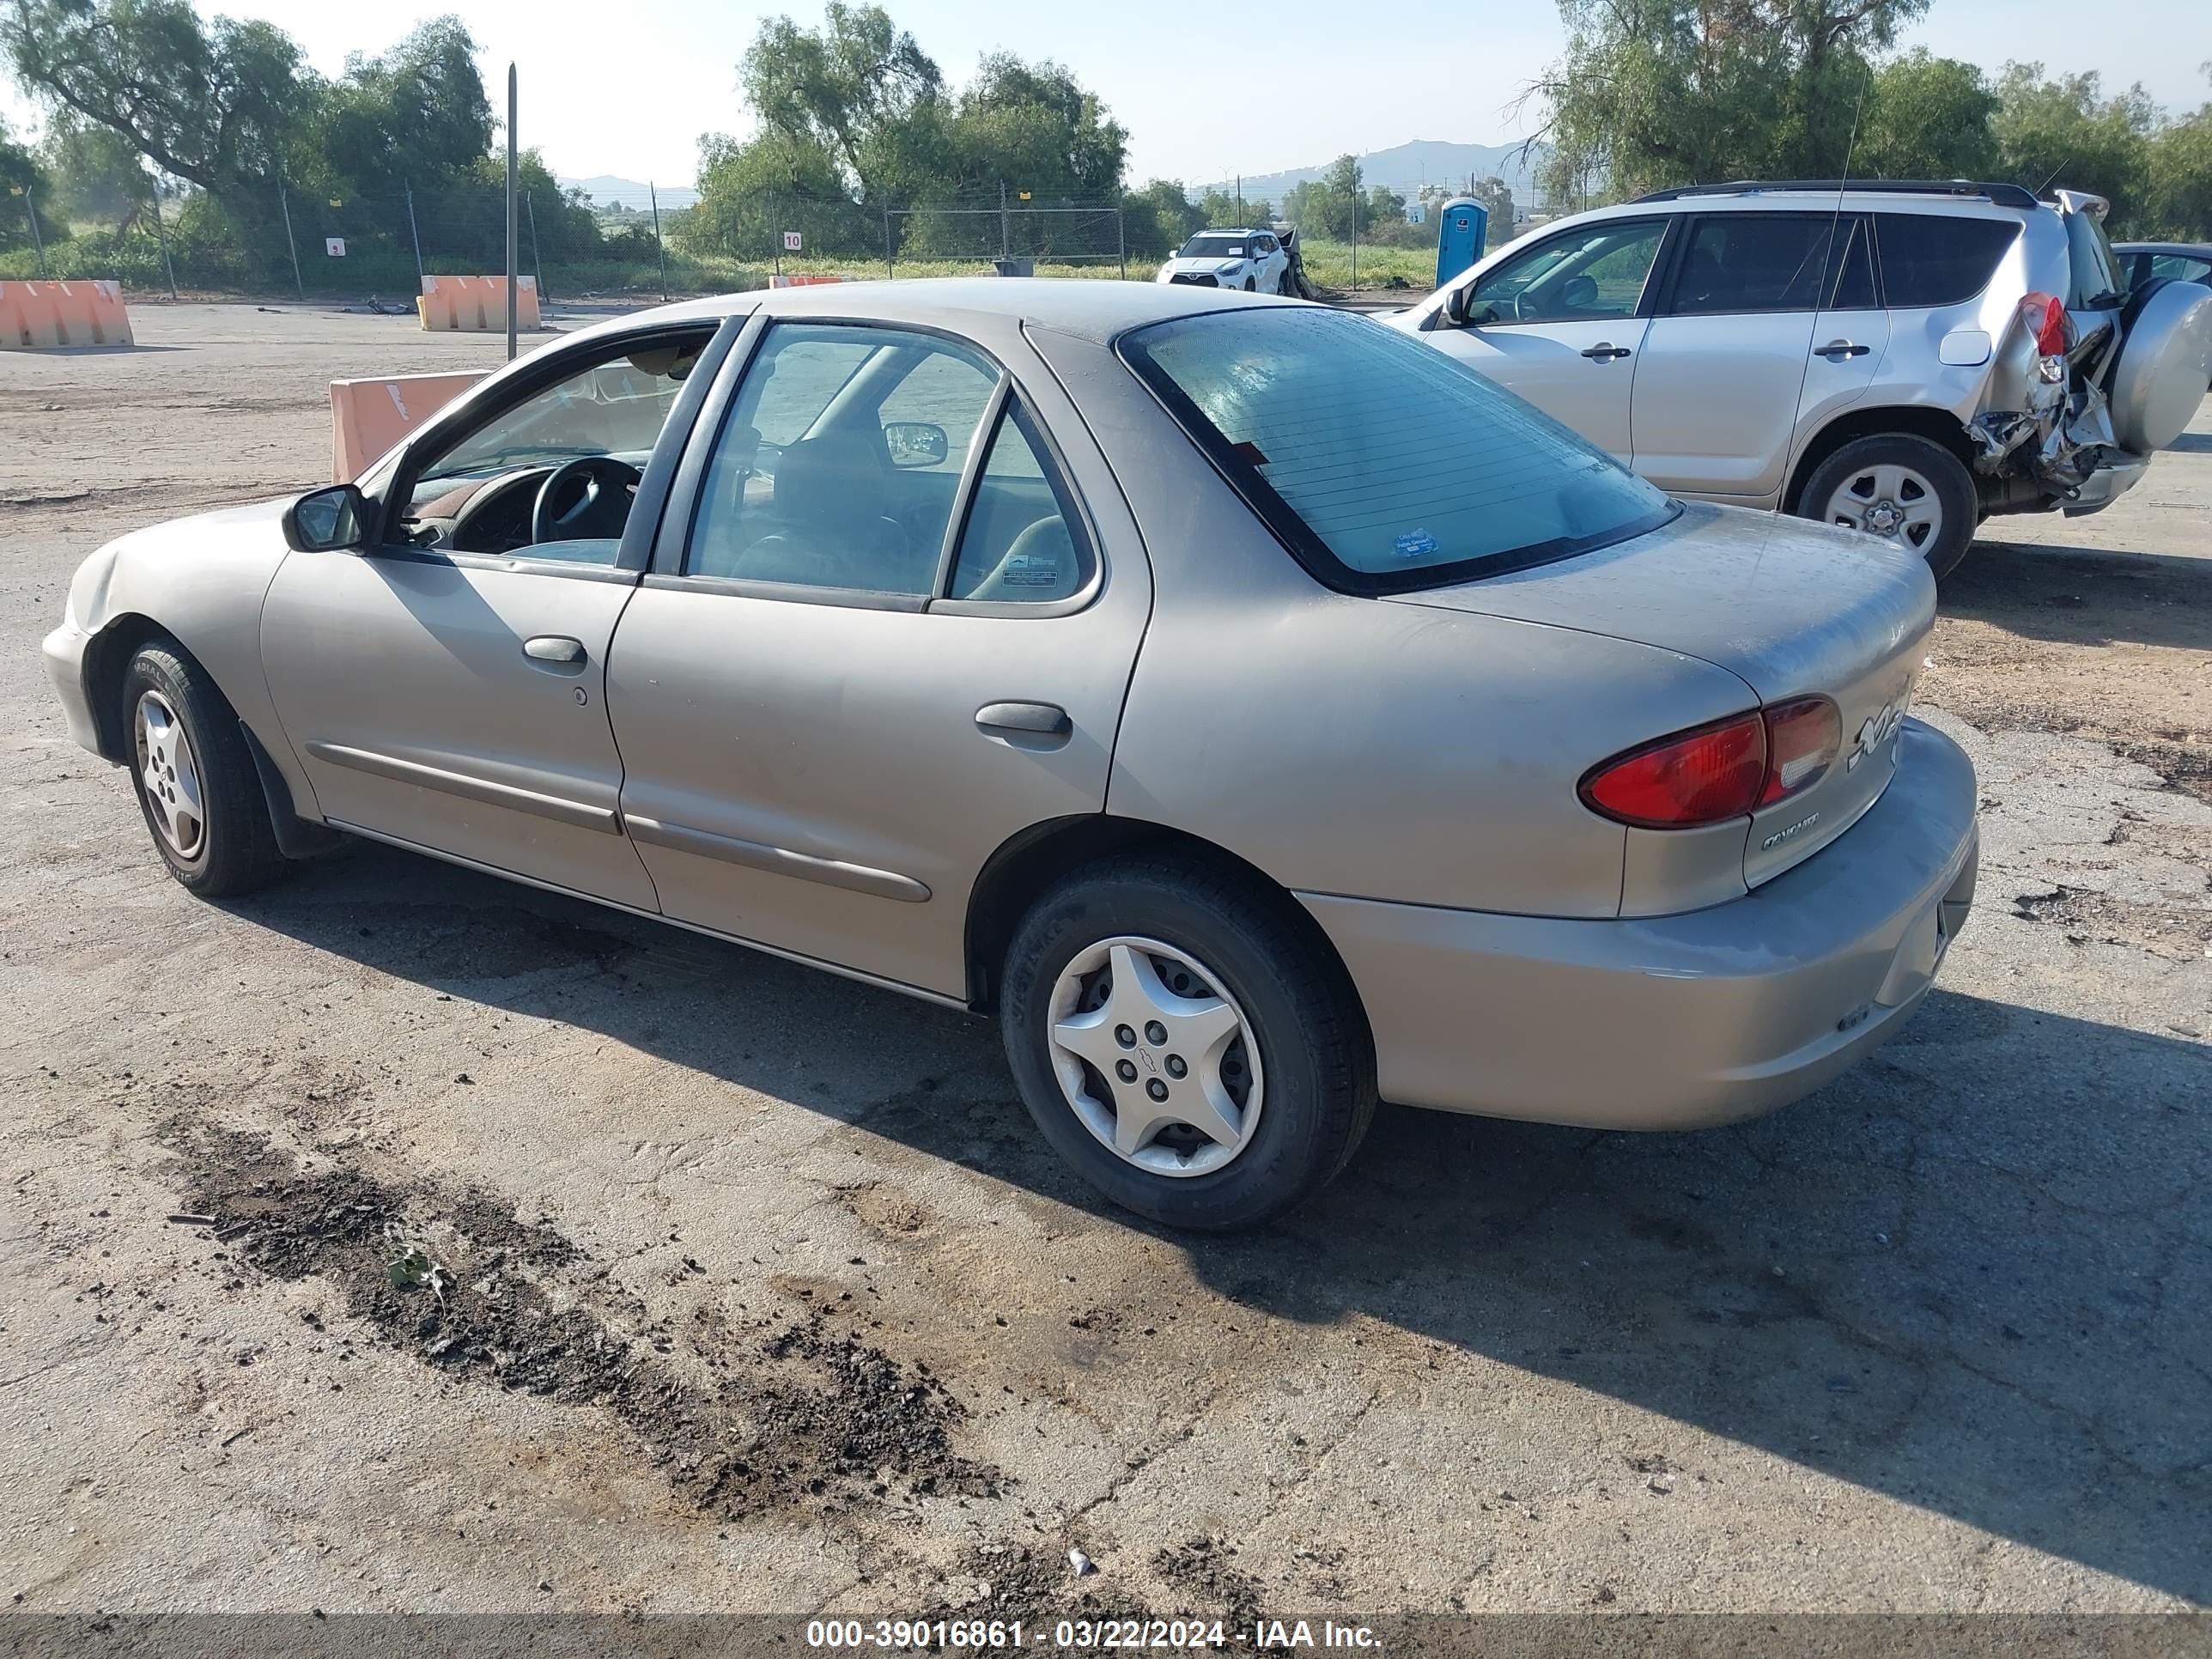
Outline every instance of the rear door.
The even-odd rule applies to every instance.
[[[1838,216],[1745,210],[1698,215],[1686,227],[1646,339],[1634,389],[1633,464],[1638,472],[1670,491],[1770,506],[1781,492],[1829,267],[1829,247]]]
[[[669,916],[788,952],[957,999],[968,994],[963,939],[969,897],[981,866],[1003,842],[1042,821],[1103,811],[1115,728],[1150,605],[1150,570],[1111,476],[1064,394],[1011,326],[995,349],[919,328],[782,321],[758,331],[741,376],[726,377],[694,432],[647,576],[622,618],[610,662],[607,697],[624,763],[621,810]],[[943,427],[961,464],[951,489],[889,463],[885,411]],[[867,360],[835,392],[822,362],[851,347]]]
[[[1600,221],[1545,240],[1477,277],[1468,298],[1468,324],[1454,327],[1438,313],[1427,340],[1528,400],[1626,465],[1632,454],[1631,395],[1645,338],[1647,294],[1669,222],[1665,217]]]

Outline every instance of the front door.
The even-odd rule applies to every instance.
[[[1525,398],[1627,465],[1632,456],[1632,394],[1647,334],[1644,295],[1665,235],[1666,220],[1654,218],[1599,222],[1549,240],[1493,267],[1474,281],[1468,298],[1468,324],[1455,327],[1438,317],[1430,341]]]
[[[1856,222],[1834,215],[1743,211],[1702,215],[1688,225],[1674,274],[1654,317],[1634,394],[1635,469],[1662,488],[1686,494],[1771,507],[1783,489],[1819,313],[1832,282],[1830,243],[1838,228],[1854,234]],[[1842,356],[1844,375],[1857,373],[1864,353]]]
[[[1150,604],[1149,574],[1126,510],[1069,404],[1011,329],[993,358],[968,343],[898,328],[787,322],[767,328],[742,379],[704,414],[684,469],[696,503],[673,497],[653,568],[619,624],[608,678],[614,729],[628,767],[621,807],[670,917],[946,996],[964,996],[966,907],[977,875],[994,848],[1041,821],[1103,811],[1115,726]]]
[[[462,428],[434,428],[386,483],[380,544],[356,552],[293,553],[280,568],[263,607],[262,654],[276,708],[324,815],[337,823],[647,911],[656,908],[652,884],[618,817],[622,764],[606,711],[606,661],[617,624],[640,579],[619,555],[631,499],[713,328],[646,348],[605,347],[489,401]]]

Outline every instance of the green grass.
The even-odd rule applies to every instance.
[[[1409,299],[1429,293],[1434,286],[1436,256],[1432,246],[1398,247],[1371,246],[1363,241],[1358,248],[1358,284],[1363,290],[1386,286],[1393,276],[1406,281],[1412,291]],[[1340,289],[1352,287],[1352,247],[1348,242],[1300,238],[1298,245],[1308,276],[1321,287]]]

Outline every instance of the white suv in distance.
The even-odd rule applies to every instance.
[[[1162,264],[1155,279],[1158,283],[1216,287],[1287,295],[1294,291],[1289,280],[1289,258],[1279,236],[1268,230],[1230,228],[1201,231],[1190,237],[1176,255]]]
[[[2099,509],[2130,487],[2194,414],[2212,365],[2212,291],[2193,283],[2149,283],[2130,293],[2101,226],[2103,200],[2063,191],[2052,203],[2005,184],[1797,181],[1680,188],[1567,218],[1490,256],[1412,310],[1389,319],[1512,389],[1670,493],[1845,524],[1921,553],[1939,576],[1962,558],[1983,516],[2001,512]]]

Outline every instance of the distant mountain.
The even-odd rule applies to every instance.
[[[1518,203],[1527,204],[1534,197],[1533,164],[1541,162],[1540,149],[1526,162],[1520,161],[1518,144],[1486,145],[1434,141],[1416,141],[1360,156],[1363,179],[1368,186],[1380,185],[1410,196],[1425,183],[1463,190],[1470,175],[1497,175],[1510,186]],[[1249,200],[1267,200],[1279,208],[1283,198],[1297,185],[1319,179],[1329,165],[1325,162],[1264,175],[1246,175],[1241,181],[1242,194]],[[1193,186],[1194,195],[1208,189],[1233,190],[1240,187],[1235,180],[1219,180]]]
[[[599,207],[620,205],[644,211],[651,207],[653,191],[649,183],[610,175],[601,175],[589,178],[557,177],[556,181],[563,190],[580,189]],[[697,200],[697,191],[689,185],[661,185],[658,186],[659,204],[663,211],[691,205]]]

